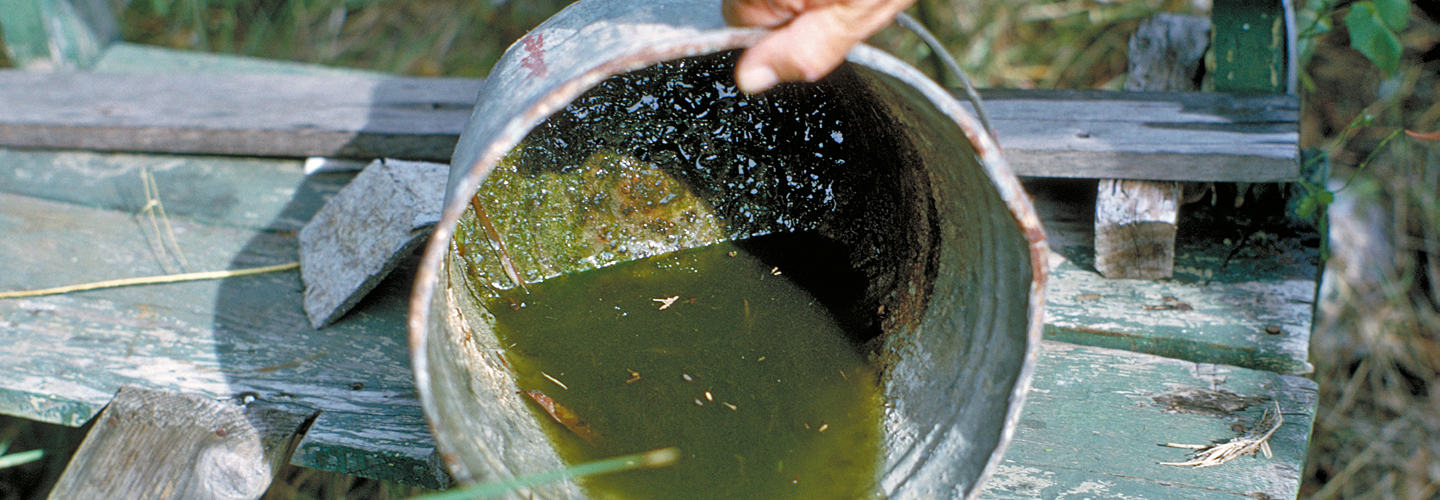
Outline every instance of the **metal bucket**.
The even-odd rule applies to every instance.
[[[891,498],[973,498],[1002,455],[1016,425],[1029,384],[1040,334],[1046,273],[1044,235],[1035,212],[989,136],[950,94],[904,63],[871,47],[852,49],[840,71],[812,87],[845,100],[846,108],[873,130],[876,162],[865,167],[894,177],[896,188],[887,199],[848,200],[850,218],[889,213],[886,223],[851,221],[852,240],[884,239],[905,248],[891,253],[881,303],[887,309],[880,346],[886,404],[875,494]],[[468,483],[528,475],[564,466],[519,395],[494,334],[484,323],[485,309],[463,291],[463,276],[450,249],[460,220],[487,174],[539,124],[606,78],[672,60],[731,51],[752,45],[764,32],[725,27],[718,0],[582,0],[547,21],[509,49],[484,84],[479,102],[455,153],[442,219],[426,247],[410,309],[409,327],[416,384],[441,455],[456,481]],[[534,488],[536,498],[584,498],[586,493],[571,481]]]

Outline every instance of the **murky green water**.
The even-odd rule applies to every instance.
[[[566,460],[572,463],[678,445],[683,459],[669,468],[627,472],[590,479],[584,483],[595,498],[662,499],[748,498],[845,499],[866,497],[873,491],[879,454],[881,398],[876,373],[857,344],[874,332],[846,330],[826,308],[857,298],[864,287],[863,277],[847,270],[843,247],[809,233],[772,236],[681,251],[530,284],[528,293],[512,288],[490,303],[499,335],[521,389],[542,391],[586,421],[594,435],[591,444],[531,405]],[[797,285],[797,281],[818,292],[814,295]]]

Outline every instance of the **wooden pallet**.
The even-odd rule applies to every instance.
[[[1314,268],[1302,262],[1279,266],[1272,258],[1239,257],[1218,271],[1228,246],[1198,246],[1188,261],[1196,272],[1170,281],[1104,280],[1074,256],[1086,256],[1085,221],[1066,220],[1065,188],[1035,189],[1053,241],[1046,335],[1073,343],[1046,342],[1021,429],[990,494],[994,498],[1024,498],[1031,492],[1065,492],[1089,482],[1110,482],[1113,492],[1135,492],[1127,484],[1147,485],[1150,498],[1206,497],[1198,487],[1293,498],[1298,480],[1272,482],[1270,487],[1220,481],[1228,475],[1270,477],[1298,470],[1314,409],[1314,385],[1292,374],[1305,374]],[[302,285],[296,272],[215,281],[98,291],[0,302],[0,412],[48,422],[79,426],[94,417],[124,385],[234,400],[249,396],[265,406],[321,412],[290,460],[297,465],[432,486],[442,485],[443,474],[431,457],[434,447],[413,390],[403,326],[411,271],[403,268],[338,324],[312,330],[301,306]],[[23,289],[168,272],[157,261],[147,218],[135,216],[144,205],[141,174],[154,173],[179,242],[192,269],[219,269],[282,263],[296,258],[295,232],[352,173],[304,175],[300,160],[0,150],[0,233],[8,272],[0,274],[0,289]],[[1153,463],[1183,460],[1184,451],[1157,447],[1162,442],[1206,443],[1233,437],[1230,424],[1252,425],[1262,406],[1219,416],[1168,413],[1154,398],[1186,386],[1278,401],[1286,412],[1285,451],[1270,459],[1247,458],[1211,471],[1193,472]],[[1153,309],[1171,295],[1191,305],[1191,310]],[[1088,343],[1158,352],[1169,357],[1074,345]],[[1123,469],[1108,469],[1118,449],[1134,455]],[[1158,494],[1170,482],[1193,485],[1182,494]],[[1281,336],[1264,333],[1270,324],[1284,325]]]

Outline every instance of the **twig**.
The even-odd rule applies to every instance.
[[[1267,441],[1284,422],[1277,401],[1274,413],[1268,409],[1254,427],[1241,436],[1219,445],[1193,445],[1166,443],[1165,446],[1197,450],[1192,459],[1185,462],[1160,462],[1161,465],[1188,466],[1199,468],[1221,465],[1246,454],[1263,453],[1268,459],[1272,455]]]
[[[173,283],[204,280],[222,279],[293,270],[299,268],[299,261],[285,264],[244,269],[177,274],[158,276],[120,279],[72,285],[38,290],[6,292],[0,292],[0,299],[20,298],[63,294],[82,291],[130,286]]]

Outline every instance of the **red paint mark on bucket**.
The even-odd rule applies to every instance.
[[[530,70],[532,74],[537,77],[544,77],[547,72],[547,68],[544,58],[544,46],[543,33],[535,33],[522,39],[521,44],[526,53],[521,62],[523,67]]]

